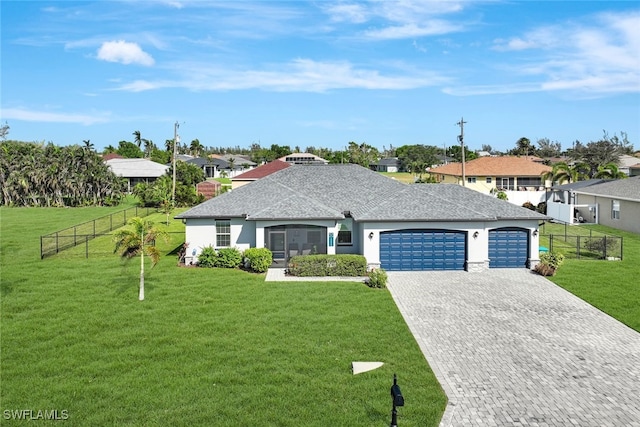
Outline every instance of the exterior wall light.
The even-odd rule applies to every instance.
[[[538,235],[538,229],[536,229],[533,231],[533,235],[534,237]]]
[[[373,231],[372,233],[371,231],[368,236],[370,240],[373,239],[374,235]]]
[[[473,234],[473,238],[476,239],[478,238],[479,234],[478,230],[477,232],[476,230]]]

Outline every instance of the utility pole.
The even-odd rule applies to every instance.
[[[464,124],[466,123],[462,117],[460,121],[460,122],[456,123],[457,126],[460,126],[460,135],[458,135],[458,139],[461,145],[462,172],[462,185],[466,187],[465,165],[465,160],[464,137]]]
[[[174,125],[174,142],[173,151],[172,166],[173,170],[172,189],[172,205],[175,206],[176,181],[176,170],[177,148],[177,143],[179,142],[178,138],[179,138],[177,131],[180,125],[177,120]]]

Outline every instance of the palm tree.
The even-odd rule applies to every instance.
[[[619,170],[617,164],[611,162],[604,165],[598,166],[597,171],[595,175],[596,178],[611,179],[622,179],[628,177],[625,173]]]
[[[132,133],[134,136],[134,141],[137,145],[139,149],[140,148],[142,143],[141,132],[138,130],[137,130]]]
[[[203,147],[198,138],[197,138],[193,140],[192,139],[190,146],[191,154],[195,157],[199,157],[199,154]]]
[[[168,234],[164,231],[158,229],[154,227],[152,222],[138,217],[134,217],[129,220],[130,229],[122,229],[115,233],[114,238],[115,246],[114,253],[119,252],[121,257],[127,259],[131,259],[139,254],[141,259],[140,281],[139,292],[139,301],[144,300],[144,255],[148,255],[152,262],[152,266],[156,265],[160,257],[160,253],[155,244],[156,239],[160,237],[168,242]]]
[[[541,178],[544,180],[551,180],[552,182],[563,183],[563,182],[570,183],[589,178],[589,166],[583,163],[577,163],[573,165],[569,165],[563,161],[558,163],[554,164],[551,171],[543,173]]]

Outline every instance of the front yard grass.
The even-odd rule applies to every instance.
[[[614,261],[585,259],[575,259],[567,258],[555,276],[548,278],[555,283],[630,327],[640,332],[640,282],[638,278],[640,271],[640,235],[597,225],[580,226],[569,227],[567,232],[576,235],[588,235],[589,228],[602,233],[623,237],[623,259]]]
[[[2,384],[0,391],[0,410],[67,410],[66,425],[139,425],[327,426],[388,426],[392,407],[389,390],[396,372],[407,404],[399,410],[399,424],[406,426],[437,426],[447,400],[387,290],[371,289],[360,283],[318,282],[264,282],[264,276],[233,270],[178,268],[173,250],[183,242],[175,233],[170,244],[158,243],[166,254],[155,268],[146,268],[146,301],[138,302],[139,260],[123,263],[115,253],[109,235],[93,240],[88,260],[82,247],[40,261],[38,236],[108,213],[104,208],[60,209],[0,208],[1,264],[0,368]],[[349,369],[352,361],[384,361],[383,368],[354,376]],[[179,221],[171,220],[171,231],[183,226]],[[154,220],[159,227],[164,218],[161,214]],[[11,425],[12,421],[3,419],[3,425]]]

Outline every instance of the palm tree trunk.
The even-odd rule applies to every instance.
[[[141,246],[140,250],[141,254],[141,264],[140,277],[139,296],[139,300],[142,301],[144,300],[144,232],[142,229],[141,234]]]

